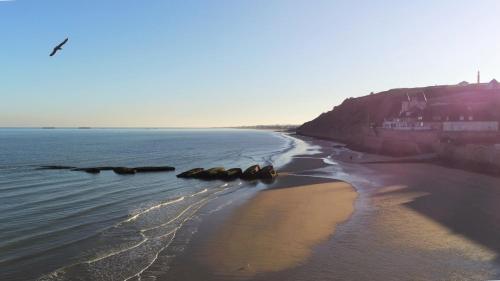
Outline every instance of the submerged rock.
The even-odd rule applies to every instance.
[[[241,177],[242,179],[249,180],[253,180],[258,178],[258,176],[257,176],[261,169],[259,165],[255,165],[251,166],[244,171]]]
[[[161,172],[174,171],[175,169],[174,167],[166,166],[155,166],[157,167],[151,166],[147,166],[145,167],[137,167],[133,168],[137,173],[152,172]]]
[[[124,174],[122,175],[129,174],[135,174],[136,172],[136,170],[132,168],[122,167],[115,167],[114,169],[113,167],[113,172],[115,172],[117,174]]]
[[[74,169],[77,167],[69,166],[53,165],[46,165],[48,166],[43,166],[39,167],[39,169],[46,170],[61,170],[65,169],[67,170]]]
[[[174,171],[176,168],[169,166],[147,166],[131,168],[125,167],[116,167],[110,166],[96,167],[76,168],[78,167],[68,166],[51,165],[49,166],[42,166],[38,169],[58,170],[67,169],[65,170],[78,171],[85,172],[95,174],[99,173],[102,171],[114,170],[113,171],[118,174],[130,174],[152,172],[161,172]]]
[[[84,172],[93,174],[97,174],[100,173],[100,169],[96,168],[87,168],[89,169],[85,169]]]
[[[96,174],[100,173],[101,170],[98,168],[75,168],[77,169],[72,169],[72,171],[80,171],[92,174]]]
[[[102,167],[95,167],[98,169],[102,171],[110,171],[114,169],[116,167],[109,166],[106,166]]]
[[[258,172],[257,177],[260,179],[272,179],[276,177],[277,175],[277,173],[272,165],[269,165],[264,167]]]
[[[195,175],[205,170],[202,168],[195,168],[190,170],[189,170],[177,175],[178,178],[191,178],[195,177]]]

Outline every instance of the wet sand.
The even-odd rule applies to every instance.
[[[325,183],[305,184],[292,187],[283,186],[261,191],[236,211],[230,218],[215,234],[214,238],[207,243],[203,263],[207,264],[219,275],[229,275],[243,277],[249,277],[258,273],[275,272],[296,266],[307,259],[311,254],[312,247],[325,240],[334,232],[336,225],[347,220],[353,211],[356,193],[350,185],[344,182],[329,182]],[[307,182],[307,176],[301,179]]]
[[[163,280],[294,280],[299,281],[324,280],[491,280],[500,278],[500,178],[426,163],[381,163],[367,164],[362,162],[392,161],[390,157],[383,157],[334,148],[332,142],[310,139],[306,140],[323,148],[319,154],[297,156],[283,171],[287,176],[278,177],[277,181],[232,207],[205,218],[199,231],[186,250],[177,257]],[[340,186],[347,182],[357,190],[353,213],[335,223],[332,217],[322,218],[330,227],[330,234],[316,236],[310,244],[303,242],[287,250],[285,245],[295,236],[298,229],[307,227],[295,221],[289,224],[295,227],[282,226],[287,224],[288,214],[282,214],[278,211],[281,207],[280,198],[288,195],[270,196],[276,191],[291,191],[302,186]],[[284,209],[293,212],[298,203],[288,205],[283,203]],[[275,254],[275,243],[284,249],[282,254]],[[292,214],[290,220],[300,219],[300,215]],[[327,214],[330,209],[323,209]]]

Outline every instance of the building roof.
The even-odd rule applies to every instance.
[[[431,120],[436,116],[439,116],[443,119],[449,118],[449,120],[459,120],[462,115],[466,120],[471,115],[475,121],[484,121],[491,120],[495,119],[490,110],[487,109],[488,105],[487,103],[470,103],[466,104],[462,103],[449,103],[447,104],[436,104],[428,106],[424,111],[423,115],[424,119]]]

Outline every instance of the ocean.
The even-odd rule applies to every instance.
[[[14,129],[0,129],[0,280],[140,280],[144,272],[150,269],[153,264],[168,269],[168,260],[158,261],[159,254],[167,249],[174,239],[190,240],[179,236],[184,223],[196,217],[199,210],[215,199],[225,196],[234,196],[241,190],[252,188],[249,184],[238,180],[232,182],[177,179],[176,174],[195,167],[207,168],[221,166],[228,168],[236,167],[245,168],[253,164],[282,166],[288,162],[291,156],[304,150],[305,144],[282,133],[267,131],[227,129]],[[64,165],[80,167],[103,166],[144,166],[167,165],[177,167],[175,172],[118,175],[109,170],[94,174],[65,170],[39,170],[42,165]],[[210,208],[224,207],[215,205]]]

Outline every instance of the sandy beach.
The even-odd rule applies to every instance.
[[[297,280],[488,280],[500,277],[498,258],[500,240],[499,193],[500,178],[424,163],[383,163],[365,164],[366,161],[391,161],[395,159],[335,148],[331,142],[306,138],[307,142],[320,149],[314,153],[296,156],[282,171],[276,182],[262,187],[252,195],[215,215],[206,218],[185,252],[178,256],[163,280]]]
[[[317,183],[306,177],[286,176],[285,182],[292,181],[305,182],[291,186],[286,184],[260,192],[237,210],[223,226],[216,233],[214,237],[207,245],[203,261],[221,275],[244,276],[249,277],[258,273],[273,272],[280,271],[297,265],[304,261],[311,255],[312,247],[325,240],[334,233],[336,226],[348,219],[354,208],[354,201],[357,195],[352,186],[344,182],[335,181],[322,183]]]

